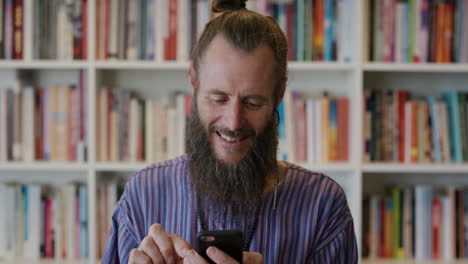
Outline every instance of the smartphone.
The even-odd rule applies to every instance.
[[[197,234],[196,247],[197,252],[203,257],[210,263],[215,263],[207,256],[206,251],[210,246],[214,246],[221,250],[227,254],[240,263],[242,263],[243,251],[242,253],[243,235],[242,231],[238,230],[215,230],[213,231],[202,231]]]

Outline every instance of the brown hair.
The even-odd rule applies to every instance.
[[[234,48],[248,52],[253,50],[261,44],[265,44],[272,49],[276,65],[274,74],[277,84],[274,91],[274,99],[278,99],[280,90],[287,80],[287,41],[284,34],[274,19],[248,10],[245,7],[246,0],[212,0],[212,12],[224,12],[209,22],[206,26],[200,38],[195,44],[192,51],[192,55],[193,65],[196,75],[198,75],[199,65],[204,53],[211,42],[218,34],[222,34],[225,38]]]

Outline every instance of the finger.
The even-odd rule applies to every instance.
[[[183,261],[184,264],[208,264],[208,262],[202,257],[193,249],[192,249],[187,252]]]
[[[216,263],[231,264],[237,264],[239,263],[227,254],[219,249],[213,246],[211,246],[206,250],[208,257]]]
[[[165,231],[161,225],[159,224],[154,224],[150,227],[149,234],[153,239],[159,249],[160,254],[161,253],[167,264],[175,264],[175,255],[172,243],[169,239]]]
[[[244,252],[243,255],[243,263],[264,263],[264,258],[262,254],[255,252]]]
[[[139,247],[139,249],[145,253],[150,258],[153,263],[163,263],[164,259],[153,239],[152,237],[148,236],[146,236],[141,243]]]
[[[172,234],[168,237],[171,241],[175,251],[178,256],[182,258],[185,258],[187,254],[192,248],[190,245],[190,244],[177,234]]]
[[[151,264],[152,262],[150,258],[142,251],[138,249],[132,249],[130,253],[128,264]]]

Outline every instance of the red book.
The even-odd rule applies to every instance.
[[[43,119],[44,113],[43,109],[44,101],[43,103],[44,97],[44,90],[43,88],[39,88],[36,94],[35,113],[35,156],[36,160],[43,160],[43,124]]]
[[[164,42],[165,48],[164,60],[175,60],[176,58],[177,42],[177,8],[177,0],[168,0],[169,2],[169,11],[168,9],[169,14],[168,19],[169,19],[168,24],[168,33],[167,37]]]
[[[292,93],[293,107],[293,112],[296,122],[294,122],[294,135],[295,155],[296,161],[301,162],[307,162],[307,133],[306,118],[305,103],[303,99],[301,98],[301,94],[297,92],[293,91]]]
[[[110,30],[110,0],[102,0],[105,1],[105,26],[104,39],[105,44],[103,57],[100,59],[106,59],[110,56],[108,56],[109,52]]]
[[[406,121],[405,112],[405,104],[408,99],[408,92],[406,91],[398,91],[397,94],[397,101],[398,107],[397,105],[398,116],[397,114],[398,120],[398,129],[397,134],[398,132],[398,158],[399,162],[404,163],[405,159],[405,146],[407,141],[408,141],[405,137],[405,119]]]
[[[441,257],[441,250],[440,246],[441,240],[441,216],[442,218],[441,200],[438,198],[434,198],[432,202],[432,255],[433,259],[440,259]]]
[[[14,0],[14,10],[13,14],[14,20],[14,38],[13,36],[14,42],[14,51],[13,58],[16,59],[22,59],[23,57],[23,41],[24,43],[23,36],[23,16],[24,12],[23,7],[23,0]]]
[[[52,258],[53,256],[53,231],[52,220],[53,214],[52,207],[53,203],[52,198],[48,197],[47,197],[45,201],[45,215],[44,213],[45,221],[45,234],[44,232],[45,238],[45,257],[48,258]]]
[[[382,258],[385,257],[385,221],[386,202],[385,198],[382,198],[380,201],[380,221],[381,219],[380,225],[381,231],[379,241],[379,247],[378,257]]]
[[[87,59],[88,45],[88,0],[83,0],[82,7],[82,43],[81,58],[85,60]],[[99,20],[96,20],[96,25],[97,25]],[[96,29],[100,27],[96,26]],[[97,44],[96,47],[98,47]]]

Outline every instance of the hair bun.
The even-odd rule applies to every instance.
[[[212,5],[212,11],[216,13],[220,12],[224,12],[242,9],[246,9],[246,3],[244,3],[248,0],[213,0]]]

